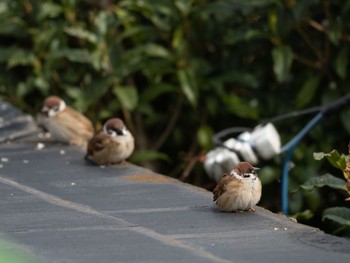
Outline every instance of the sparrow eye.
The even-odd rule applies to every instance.
[[[108,130],[108,134],[109,134],[113,136],[120,136],[124,135],[123,131],[120,129],[110,129]]]
[[[243,176],[245,178],[249,178],[250,177],[250,173],[244,173]]]
[[[55,112],[59,111],[59,106],[54,106],[53,105],[52,110]]]

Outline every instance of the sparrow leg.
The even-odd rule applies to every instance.
[[[252,207],[247,210],[248,211],[255,212],[256,210],[256,209]]]
[[[245,210],[238,209],[238,210],[233,211],[236,213],[241,213]]]

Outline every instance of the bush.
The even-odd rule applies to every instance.
[[[326,103],[347,93],[349,85],[349,72],[348,61],[349,45],[350,1],[290,0],[216,0],[126,0],[122,1],[64,0],[38,1],[24,0],[3,0],[0,4],[0,84],[0,96],[34,115],[40,107],[44,97],[53,94],[59,95],[68,103],[86,114],[99,127],[103,121],[112,116],[121,116],[137,139],[137,150],[132,158],[134,162],[152,167],[158,171],[210,189],[214,185],[205,175],[200,161],[204,152],[212,147],[211,138],[212,134],[227,127],[238,126],[254,127],[265,119],[294,110]],[[315,127],[300,144],[294,155],[295,168],[290,172],[290,190],[324,170],[324,164],[313,162],[312,153],[318,151],[327,151],[330,147],[342,150],[350,135],[350,108],[345,108],[338,114],[334,114]],[[261,172],[265,190],[262,205],[275,211],[280,209],[279,192],[280,156],[271,161],[260,164],[263,168]],[[309,194],[298,192],[291,195],[290,214],[309,209],[316,211],[320,200],[317,193]],[[306,123],[310,116],[306,116],[275,123],[284,143],[294,136]]]

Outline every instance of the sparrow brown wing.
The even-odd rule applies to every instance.
[[[111,143],[111,140],[109,136],[101,132],[97,134],[90,140],[89,141],[87,147],[87,151],[85,157],[85,159],[89,160],[93,160],[97,154],[98,155],[103,154],[103,152],[106,148],[109,143]]]
[[[108,135],[103,132],[100,132],[94,136],[88,143],[87,152],[85,156],[85,159],[89,160],[99,165],[107,165],[114,164],[120,162],[120,155],[120,148],[121,144],[114,139],[114,137]]]
[[[68,106],[65,110],[53,118],[56,118],[56,121],[60,123],[71,135],[75,134],[85,139],[86,140],[90,139],[93,135],[94,131],[93,126],[90,120],[80,113],[73,109],[69,107]]]
[[[213,201],[216,201],[219,197],[220,196],[226,191],[226,187],[225,186],[232,180],[233,180],[231,176],[228,174],[224,174],[220,179],[217,185],[213,191],[214,196],[213,197]]]
[[[108,144],[112,142],[111,138],[107,135],[101,132],[97,134],[89,141],[87,151],[88,155],[92,155],[94,151],[95,152],[98,152],[103,150]]]
[[[83,129],[89,132],[89,133],[93,133],[94,131],[94,130],[93,126],[90,120],[85,116],[79,112],[73,109],[74,108],[67,107],[66,110],[70,112],[74,118],[74,119],[80,123],[80,125],[84,126],[85,129]]]

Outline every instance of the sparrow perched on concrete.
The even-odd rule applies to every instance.
[[[71,144],[75,145],[86,146],[89,139],[91,139],[94,133],[94,129],[92,124],[90,120],[80,113],[72,108],[66,105],[64,101],[60,98],[56,96],[48,96],[45,100],[41,111],[38,116],[37,120],[39,125],[43,126],[50,134],[53,141]]]
[[[256,171],[259,169],[254,167],[249,163],[247,162],[239,162],[231,171],[231,172],[222,176],[217,185],[213,191],[214,197],[213,199],[217,204],[221,211],[231,212],[254,211],[256,210],[252,207],[257,204],[261,198],[262,188],[261,182],[257,176]]]
[[[108,165],[121,163],[131,155],[134,149],[134,139],[132,135],[126,127],[121,119],[117,118],[112,118],[107,121],[103,126],[102,130],[97,134],[89,141],[86,155],[85,159],[89,160],[99,165]]]

